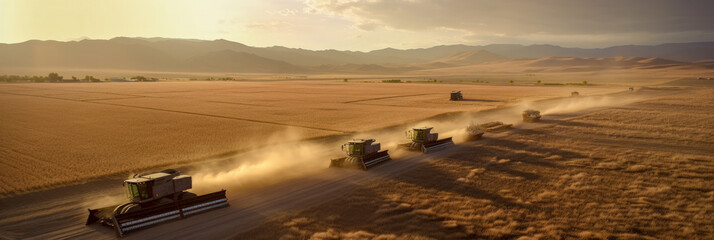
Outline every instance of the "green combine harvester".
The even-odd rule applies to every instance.
[[[388,150],[380,151],[381,146],[379,143],[375,143],[375,139],[354,139],[342,145],[342,151],[349,155],[346,157],[336,159],[332,159],[329,167],[334,168],[353,168],[362,170],[366,170],[381,163],[391,159],[388,153]]]
[[[413,151],[420,151],[424,153],[440,150],[449,146],[454,145],[452,137],[442,139],[438,139],[438,133],[429,133],[434,127],[422,127],[418,128],[414,128],[411,130],[405,132],[406,138],[412,140],[412,142],[397,145],[399,148],[408,150]]]

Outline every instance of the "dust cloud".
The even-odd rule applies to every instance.
[[[593,108],[624,105],[641,99],[634,96],[582,96],[576,97],[539,101],[521,101],[500,108],[479,112],[467,112],[433,120],[426,120],[407,125],[403,130],[390,130],[370,131],[347,136],[334,143],[320,143],[316,141],[290,141],[301,138],[300,132],[293,130],[271,136],[267,141],[267,147],[257,147],[245,153],[234,155],[232,163],[225,165],[204,167],[193,174],[194,188],[197,192],[208,191],[214,191],[218,188],[237,190],[255,188],[301,177],[312,175],[324,170],[328,167],[330,159],[345,156],[340,151],[339,146],[350,139],[359,138],[374,138],[377,142],[382,144],[382,150],[389,150],[393,157],[398,144],[410,141],[405,136],[405,131],[412,127],[420,127],[427,126],[434,127],[432,132],[439,133],[439,139],[452,136],[456,144],[467,141],[466,127],[472,123],[478,124],[493,121],[500,121],[504,123],[517,125],[521,123],[521,112],[528,109],[540,110],[544,120],[551,114],[566,114]]]
[[[207,191],[213,191],[217,188],[230,189],[246,189],[259,187],[294,178],[311,174],[320,171],[325,168],[331,156],[335,156],[336,152],[324,145],[311,141],[289,141],[293,139],[299,139],[300,135],[298,131],[289,130],[272,136],[267,141],[267,147],[255,148],[244,153],[235,155],[230,164],[223,164],[219,166],[206,166],[192,174],[194,190],[198,192]]]

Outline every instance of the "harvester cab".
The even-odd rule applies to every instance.
[[[97,222],[113,228],[119,238],[127,232],[143,228],[175,219],[182,218],[205,211],[228,206],[225,190],[199,196],[185,191],[192,188],[191,175],[181,175],[178,170],[169,169],[157,173],[137,175],[123,182],[129,202],[123,204],[94,209],[89,209],[89,214],[86,225]]]
[[[414,128],[405,132],[405,137],[413,142],[403,144],[399,144],[399,148],[405,149],[413,151],[421,151],[424,153],[441,149],[454,144],[451,137],[443,139],[438,140],[438,133],[431,133],[432,127],[420,127],[418,128]]]
[[[450,100],[452,101],[463,100],[463,97],[461,91],[452,91],[450,94]]]
[[[127,189],[127,196],[132,203],[148,203],[168,196],[190,194],[184,191],[192,188],[191,181],[191,177],[187,175],[179,175],[179,172],[174,170],[166,170],[161,172],[138,176],[135,174],[134,178],[128,179],[124,181],[124,185]]]
[[[365,170],[378,164],[391,159],[387,150],[380,152],[381,144],[375,143],[375,139],[354,139],[349,141],[341,146],[343,152],[345,152],[348,156],[343,158],[333,159],[331,161],[330,167],[349,168],[353,168]]]
[[[539,111],[535,110],[524,110],[522,114],[523,122],[536,122],[540,121],[541,116]]]

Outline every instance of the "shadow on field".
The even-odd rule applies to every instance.
[[[507,207],[524,207],[523,205],[484,190],[478,188],[472,184],[462,184],[457,181],[458,175],[457,175],[443,171],[437,166],[431,164],[427,164],[414,169],[408,173],[395,178],[393,180],[419,186],[426,189],[430,189],[438,191],[447,191],[457,195],[465,197],[490,200],[496,205]],[[505,172],[512,172],[509,174],[518,175],[527,175],[527,173],[514,170],[502,169]],[[528,176],[535,179],[538,176]]]
[[[269,232],[252,230],[234,237],[234,239],[275,239],[276,237],[293,236],[299,239],[306,239],[311,237],[311,233],[330,235],[330,229],[337,229],[341,232],[357,233],[367,231],[374,237],[387,237],[394,234],[406,234],[429,237],[436,239],[445,239],[462,238],[464,230],[461,226],[445,229],[442,223],[448,218],[429,211],[425,211],[418,206],[403,205],[378,193],[367,188],[360,188],[359,190],[349,193],[336,201],[344,201],[339,204],[325,204],[312,211],[307,211],[304,218],[283,219],[269,224],[285,222],[286,224],[269,226],[278,232]]]
[[[450,155],[445,159],[459,164],[465,167],[476,168],[483,168],[489,171],[496,171],[516,177],[522,177],[529,180],[539,179],[540,175],[521,171],[514,169],[502,164],[492,164],[487,158],[499,156],[491,150],[486,150],[482,147],[473,146],[471,151],[462,151]]]
[[[488,143],[480,146],[478,148],[487,154],[501,158],[505,158],[514,161],[535,165],[554,168],[561,167],[556,163],[564,159],[579,158],[587,158],[589,157],[579,153],[563,150],[561,149],[539,146],[535,144],[531,144],[504,139],[489,139]],[[554,156],[556,155],[560,156],[560,159],[545,159],[549,156]],[[524,131],[529,131],[538,132],[533,130],[521,130]]]

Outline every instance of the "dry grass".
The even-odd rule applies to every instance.
[[[600,110],[563,120],[548,120],[547,115],[539,127],[519,129],[505,136],[464,144],[447,157],[439,159],[395,177],[377,180],[342,197],[301,212],[277,217],[256,229],[240,234],[235,238],[268,239],[564,239],[710,239],[714,237],[713,216],[714,202],[714,146],[711,108],[714,101],[714,89],[684,91],[658,99],[630,105],[626,108]]]
[[[368,130],[422,119],[446,112],[479,110],[499,106],[520,98],[566,96],[572,88],[427,84],[349,83],[326,81],[305,81],[301,82],[168,82],[144,83],[56,84],[6,84],[0,85],[0,174],[0,195],[81,182],[96,177],[120,173],[128,173],[161,166],[173,166],[227,153],[247,150],[264,145],[269,141],[283,141]],[[467,98],[477,101],[448,102],[448,93],[455,88],[461,89]],[[598,94],[621,90],[617,88],[593,87],[577,90],[584,93]]]

